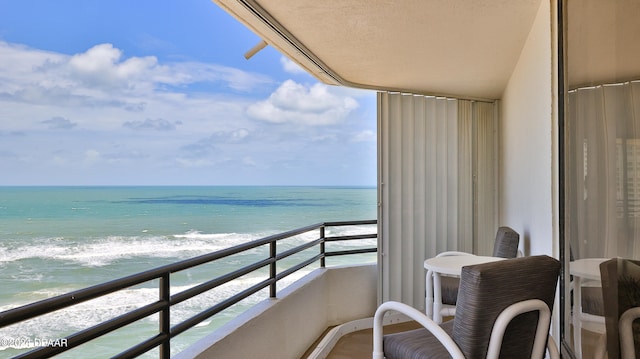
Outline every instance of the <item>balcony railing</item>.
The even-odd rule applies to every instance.
[[[150,270],[8,310],[0,313],[0,328],[35,318],[144,283],[157,281],[158,300],[125,313],[112,319],[67,336],[54,343],[41,343],[45,345],[14,357],[17,358],[47,358],[77,347],[154,314],[159,315],[159,329],[157,334],[121,352],[115,358],[132,358],[159,347],[159,357],[169,359],[171,351],[171,339],[246,298],[253,295],[263,289],[269,287],[269,297],[276,298],[276,282],[319,260],[320,267],[325,267],[325,257],[377,252],[377,247],[369,247],[337,251],[326,251],[326,243],[333,242],[377,238],[377,233],[371,233],[343,236],[326,236],[326,229],[333,227],[376,225],[376,220],[329,222],[320,223],[278,234],[200,256],[163,266]],[[249,251],[262,246],[269,246],[269,253],[266,258],[226,273],[177,293],[171,294],[171,279],[173,274],[192,268],[216,262],[223,258]],[[267,278],[172,326],[170,321],[171,317],[171,307],[246,275],[266,267],[270,270]],[[318,230],[318,238],[286,250],[278,252],[278,243],[284,240]],[[286,268],[278,271],[278,264],[283,264],[281,260],[315,247],[319,248],[317,253]]]

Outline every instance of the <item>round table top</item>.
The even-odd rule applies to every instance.
[[[488,256],[466,255],[462,255],[458,256],[454,255],[455,256],[446,256],[430,258],[424,261],[424,268],[441,274],[456,275],[461,275],[462,267],[467,266],[503,260],[506,258]]]
[[[570,274],[576,276],[587,279],[600,280],[600,263],[601,263],[611,258],[585,258],[583,259],[579,259],[569,262],[569,268]]]

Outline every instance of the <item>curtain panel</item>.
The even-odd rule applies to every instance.
[[[497,226],[498,131],[496,105],[491,103],[400,93],[379,92],[378,96],[379,204],[379,267],[381,278],[379,301],[396,300],[424,310],[425,295],[424,260],[444,251],[455,250],[491,255]]]
[[[577,89],[569,92],[566,131],[567,154],[565,159],[566,177],[566,233],[569,239],[572,256],[576,258],[603,257],[624,257],[640,258],[640,245],[635,244],[640,237],[640,82],[625,82]]]

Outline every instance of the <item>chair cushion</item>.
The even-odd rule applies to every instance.
[[[467,358],[484,358],[488,349],[488,344],[494,322],[502,310],[514,303],[529,299],[541,299],[552,309],[560,267],[560,261],[544,255],[517,258],[471,266],[463,267],[452,337]],[[503,340],[500,358],[530,358],[537,322],[537,312],[529,312],[514,318],[508,326]]]
[[[604,316],[604,310],[602,292],[602,288],[598,286],[599,287],[582,287],[581,297],[582,307],[582,311],[585,313],[601,316]]]
[[[386,359],[448,359],[451,357],[439,341],[426,329],[415,329],[415,330],[385,335],[383,338],[383,346]],[[439,325],[451,336],[453,329],[453,321],[449,321]]]
[[[441,280],[441,295],[443,304],[455,305],[457,301],[458,290],[460,281],[459,277],[440,276]]]
[[[515,231],[509,227],[503,226],[498,228],[494,244],[493,253],[493,257],[512,258],[518,257],[517,256],[519,241],[519,234]]]
[[[614,258],[600,263],[600,269],[602,284],[603,304],[605,315],[607,350],[609,358],[621,358],[621,352],[619,332],[619,317],[627,310],[631,308],[640,306],[640,261],[620,258]],[[639,335],[640,331],[637,320],[635,320],[632,325],[633,336],[634,340],[634,347],[628,355],[632,357],[640,357]]]
[[[493,256],[504,258],[513,258],[517,257],[519,241],[519,234],[508,226],[503,226],[498,229],[494,243]],[[457,301],[458,289],[460,281],[458,277],[453,277],[441,276],[441,286],[442,304],[455,305]]]

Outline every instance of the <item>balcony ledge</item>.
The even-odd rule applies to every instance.
[[[266,299],[177,355],[175,359],[199,358],[237,358],[241,357],[282,358],[300,358],[329,327],[336,326],[312,353],[316,357],[321,357],[342,335],[368,326],[367,322],[372,317],[377,307],[377,264],[319,268],[279,292],[276,299]]]

